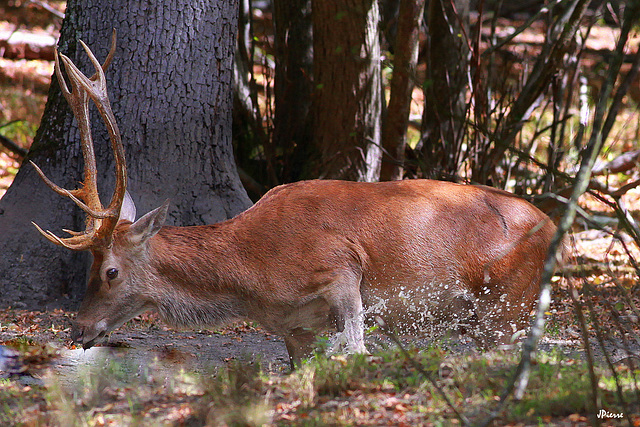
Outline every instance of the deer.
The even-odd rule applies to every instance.
[[[314,353],[317,335],[333,329],[340,335],[343,348],[347,353],[365,353],[365,318],[374,312],[389,325],[424,331],[437,325],[469,332],[480,346],[510,343],[516,331],[526,328],[540,289],[541,270],[556,227],[546,214],[516,195],[490,187],[422,179],[371,183],[333,180],[310,180],[281,185],[270,190],[250,208],[230,219],[210,225],[164,226],[170,201],[138,218],[133,200],[127,191],[127,172],[122,139],[108,98],[105,72],[115,52],[115,33],[109,54],[102,66],[88,47],[80,41],[96,71],[89,79],[64,55],[56,52],[56,77],[79,125],[84,162],[84,181],[78,190],[63,189],[49,180],[38,166],[32,164],[44,182],[55,192],[72,200],[87,215],[84,232],[65,231],[71,236],[62,238],[34,223],[38,231],[53,243],[74,251],[91,251],[92,257],[85,294],[72,327],[71,340],[88,350],[124,323],[147,310],[155,310],[166,324],[179,328],[217,327],[241,319],[259,323],[264,329],[283,338],[293,367]],[[109,205],[103,207],[96,187],[96,164],[89,118],[89,100],[94,102],[107,128],[115,160],[116,185]],[[72,90],[66,85],[59,62],[63,62]]]

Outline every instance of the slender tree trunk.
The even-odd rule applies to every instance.
[[[281,178],[283,182],[298,181],[304,174],[304,169],[309,153],[311,134],[309,124],[309,115],[311,103],[313,57],[313,45],[311,11],[311,0],[274,0],[275,46],[276,53],[275,94],[274,143],[276,150],[282,152],[282,165]]]
[[[108,2],[93,0],[76,1],[70,0],[61,32],[60,51],[68,56],[87,73],[94,73],[76,39],[81,38],[102,61],[106,56],[112,27],[118,30],[118,47],[107,77],[112,106],[122,134],[127,160],[130,192],[141,214],[161,204],[166,197],[172,200],[168,224],[184,225],[209,223],[232,217],[249,206],[250,202],[239,180],[231,151],[231,79],[236,27],[237,3],[212,0],[191,1],[187,6],[168,1],[149,2],[116,0]],[[83,295],[87,256],[52,245],[38,234],[31,224],[31,220],[57,233],[63,228],[82,230],[85,216],[69,200],[55,194],[40,181],[32,167],[26,161],[12,185],[0,202],[0,241],[3,247],[0,262],[0,305],[23,305],[34,309],[49,304],[59,304],[67,297],[75,300]],[[82,179],[82,161],[77,127],[55,81],[54,81],[40,128],[28,157],[39,165],[50,178],[68,188],[75,188]],[[98,115],[93,113],[92,123],[98,168],[98,183],[104,201],[110,198],[114,182],[114,161],[109,148],[107,132]]]
[[[425,84],[425,92],[421,139],[422,149],[427,176],[436,177],[455,175],[458,170],[460,160],[461,129],[464,125],[465,95],[467,88],[467,69],[469,51],[461,23],[467,25],[469,14],[469,2],[465,0],[430,0],[428,10],[427,80]]]
[[[380,68],[379,9],[377,0],[343,0],[337,1],[313,0],[314,91],[312,104],[313,144],[317,157],[312,167],[312,176],[363,181],[375,181],[379,178],[381,159],[381,117],[382,101]]]
[[[406,146],[406,135],[410,112],[411,96],[414,86],[415,71],[418,57],[418,45],[425,0],[400,0],[393,64],[393,74],[390,85],[390,99],[383,127],[382,139],[384,151],[381,173],[381,180],[401,180],[403,176],[403,169],[404,153]]]

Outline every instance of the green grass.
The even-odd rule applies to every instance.
[[[519,352],[494,352],[452,355],[437,346],[426,350],[409,349],[410,356],[420,367],[393,349],[370,355],[336,355],[329,357],[319,355],[303,364],[298,370],[285,374],[271,373],[255,360],[236,361],[204,373],[189,372],[174,364],[169,371],[156,360],[144,366],[136,366],[125,358],[81,368],[70,382],[51,372],[46,374],[42,385],[22,386],[17,378],[0,379],[0,424],[5,425],[41,425],[88,426],[108,424],[119,425],[289,425],[304,426],[365,424],[374,425],[450,425],[458,420],[430,379],[445,392],[456,408],[473,422],[479,422],[496,406],[497,399],[518,362]],[[590,382],[586,365],[579,360],[566,358],[558,352],[540,354],[534,366],[527,391],[521,401],[509,400],[498,418],[498,424],[523,423],[530,425],[555,423],[576,415],[587,417],[594,415],[589,405]],[[615,396],[615,383],[610,373],[598,369],[600,408],[612,412],[621,412]],[[636,373],[621,368],[618,373],[626,401],[633,401]]]

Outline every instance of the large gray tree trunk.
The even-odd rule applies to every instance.
[[[231,148],[232,62],[235,43],[237,3],[218,0],[197,0],[184,4],[168,1],[147,2],[118,0],[107,2],[92,0],[74,1],[70,0],[61,34],[60,49],[87,73],[93,72],[76,39],[81,38],[102,62],[107,54],[112,27],[118,31],[118,45],[113,63],[107,73],[111,103],[121,131],[127,158],[130,191],[140,214],[159,206],[166,197],[172,200],[168,224],[189,225],[209,223],[230,218],[248,207],[250,202],[238,179]],[[40,236],[29,222],[33,221],[59,234],[62,228],[81,230],[84,224],[83,214],[69,201],[55,194],[41,182],[32,168],[25,162],[14,182],[0,202],[0,306],[10,305],[37,308],[80,298],[84,292],[87,255],[55,246]],[[74,188],[82,178],[82,163],[77,126],[56,82],[51,88],[43,119],[28,158],[36,162],[51,179],[68,188]],[[98,168],[98,181],[103,200],[109,201],[114,182],[114,162],[110,151],[106,129],[94,110],[92,121]]]

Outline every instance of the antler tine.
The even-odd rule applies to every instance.
[[[63,239],[57,236],[48,230],[44,230],[32,221],[32,223],[43,236],[53,243],[64,247],[71,250],[77,250],[77,251],[89,249],[94,245],[93,238],[94,233],[83,233],[73,232],[74,236],[70,238]]]
[[[79,78],[81,74],[75,66],[70,67],[71,62],[65,55],[60,54],[56,51],[55,59],[56,65],[56,75],[60,84],[61,90],[71,107],[79,128],[81,136],[81,145],[85,164],[84,171],[84,179],[83,188],[76,193],[78,196],[83,198],[93,211],[103,210],[98,194],[97,187],[95,155],[93,145],[90,126],[89,111],[89,96]],[[65,68],[68,74],[72,90],[70,91],[63,76],[59,58],[63,58]]]
[[[61,230],[73,236],[79,236],[84,234],[84,233],[66,229],[63,229]]]
[[[30,162],[46,185],[59,194],[70,198],[79,205],[83,210],[86,206],[73,194],[79,194],[82,190],[68,190],[60,187],[51,181],[33,161]],[[32,223],[42,235],[52,242],[70,249],[72,249],[76,246],[68,242],[66,242],[48,230],[45,233],[34,221]],[[88,233],[77,232],[73,232],[69,230],[63,230],[74,236],[83,236],[81,240],[86,240],[88,235]]]
[[[68,190],[58,186],[50,180],[34,162],[30,160],[30,164],[34,167],[40,177],[45,183],[50,188],[55,192],[63,196],[76,195],[82,191],[77,189],[75,190]]]
[[[101,68],[105,73],[107,69],[108,69],[115,54],[116,48],[116,39],[117,33],[115,28],[113,28],[112,31],[111,41],[111,45],[110,50]]]
[[[73,102],[69,97],[71,93],[62,74],[62,72],[59,61],[59,56],[66,57],[58,52],[56,48],[54,57],[55,61],[55,70],[57,78],[62,90],[63,94],[70,104]],[[116,37],[117,35],[115,27],[112,31],[110,50],[104,62],[100,67],[104,73],[107,70],[111,63],[115,53],[116,47]],[[83,41],[80,42],[84,49],[88,54],[90,59],[95,66],[97,64],[97,60],[93,54]],[[72,69],[77,72],[76,77],[84,76],[67,57],[68,62],[65,60],[65,67],[69,72],[68,64],[73,65]],[[89,80],[96,80],[98,76],[96,72]]]
[[[72,102],[69,97],[71,93],[62,74],[59,59],[59,53],[56,47],[54,50],[55,68],[55,73],[63,94],[69,103],[71,104]]]
[[[96,70],[96,73],[90,78],[83,74],[73,62],[65,55],[61,53],[61,58],[65,64],[65,68],[71,80],[75,80],[85,88],[90,96],[96,92],[103,93],[106,89],[106,80],[102,66],[92,52],[84,42],[81,39],[79,42],[87,54],[92,64]],[[97,82],[102,86],[96,91],[95,85],[91,82]]]
[[[65,67],[69,73],[69,64],[73,65],[71,70],[75,71],[75,77],[85,77],[65,55],[59,53],[56,47],[54,54],[55,64],[55,70],[57,78],[62,90],[63,94],[69,103],[73,105],[74,101],[70,97],[71,93],[62,74],[62,69],[60,66],[59,57],[61,56],[67,58],[65,62]],[[116,42],[116,30],[113,29],[112,34],[111,47],[104,64],[100,66],[103,72],[107,70],[115,54]],[[95,66],[97,62],[96,58],[84,43],[81,40],[80,43],[88,54],[90,59]],[[97,78],[96,73],[89,79],[94,80]]]
[[[32,160],[30,162],[37,172],[43,181],[53,190],[57,193],[63,196],[66,196],[73,200],[78,206],[93,218],[102,219],[108,216],[106,213],[94,210],[88,206],[83,202],[76,197],[83,194],[83,189],[69,190],[63,188],[58,186],[50,180],[46,176],[36,164]]]
[[[57,193],[68,197],[87,213],[86,231],[82,232],[66,230],[73,237],[61,238],[50,232],[42,230],[38,225],[34,223],[39,232],[53,243],[75,250],[83,250],[99,245],[109,245],[117,222],[126,190],[126,167],[120,134],[108,98],[105,72],[114,57],[116,42],[116,34],[115,29],[112,33],[111,47],[105,62],[101,65],[86,44],[80,41],[81,45],[87,54],[97,72],[90,78],[83,74],[67,56],[56,53],[56,73],[63,94],[71,106],[80,130],[83,156],[85,161],[84,180],[82,188],[70,191],[58,186],[48,179],[40,169],[34,164],[38,173],[45,183]],[[89,97],[94,101],[107,127],[116,162],[116,184],[113,197],[107,209],[103,208],[99,198],[96,179],[97,171],[89,118]],[[71,91],[64,79],[59,61],[62,60],[70,82]]]
[[[112,56],[112,52],[102,66],[84,42],[80,41],[81,46],[82,45],[94,66],[96,72],[90,79],[81,73],[73,63],[66,56],[62,55],[62,59],[69,74],[74,76],[84,88],[95,103],[106,125],[110,138],[111,144],[114,154],[116,165],[116,183],[113,196],[106,211],[110,213],[111,221],[107,221],[110,223],[117,220],[123,202],[127,184],[126,163],[120,134],[115,117],[111,108],[108,96],[104,71],[111,61],[110,56]],[[112,36],[112,43],[111,52],[115,51],[115,30]]]

